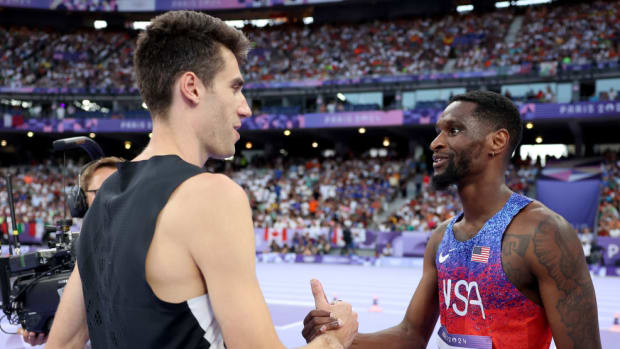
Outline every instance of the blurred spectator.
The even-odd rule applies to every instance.
[[[269,247],[269,252],[273,252],[276,253],[281,252],[281,249],[277,242],[274,240],[273,239]]]
[[[392,246],[390,242],[387,242],[381,253],[382,256],[384,256],[388,257],[393,255],[393,251]]]
[[[601,203],[599,208],[598,223],[598,235],[603,236],[620,237],[620,163],[618,160],[618,155],[614,153],[606,153],[606,163],[604,167],[603,180],[603,186],[601,194]]]

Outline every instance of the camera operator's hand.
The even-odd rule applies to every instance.
[[[33,346],[40,345],[46,343],[47,339],[47,335],[43,334],[45,333],[40,333],[30,332],[20,327],[17,332],[18,334],[22,335],[24,342],[25,342]]]

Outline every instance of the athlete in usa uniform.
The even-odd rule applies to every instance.
[[[454,97],[436,124],[437,136],[430,145],[433,155],[433,186],[440,190],[456,185],[463,212],[456,217],[439,225],[428,241],[424,257],[423,274],[402,322],[394,327],[370,334],[357,334],[350,348],[426,348],[440,315],[441,319],[438,348],[513,349],[541,349],[549,347],[552,335],[557,348],[601,348],[595,293],[579,240],[574,230],[563,218],[540,203],[514,193],[505,184],[505,173],[511,156],[516,150],[522,135],[522,123],[519,112],[510,100],[496,93],[485,91],[472,91]],[[314,309],[305,319],[302,334],[308,341],[331,327],[328,313]]]
[[[551,340],[551,331],[543,308],[526,297],[510,282],[502,267],[501,260],[501,242],[504,231],[513,218],[517,214],[533,200],[517,194],[512,194],[504,207],[488,221],[474,237],[466,241],[460,241],[455,238],[452,227],[463,215],[452,218],[446,230],[439,247],[436,262],[438,281],[440,316],[442,329],[439,336],[440,348],[471,348],[482,349],[518,347],[535,349],[548,348]],[[468,334],[465,336],[457,336],[449,334]]]

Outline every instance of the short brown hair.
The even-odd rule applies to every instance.
[[[118,157],[111,156],[101,158],[90,163],[83,169],[80,175],[80,188],[86,193],[87,190],[89,190],[89,185],[95,171],[101,168],[107,167],[117,169],[116,164],[127,161]]]
[[[206,86],[210,86],[215,75],[223,68],[224,62],[221,56],[220,47],[227,47],[235,56],[240,65],[245,61],[249,47],[249,42],[242,32],[225,24],[222,20],[210,16],[206,14],[193,11],[172,11],[155,17],[145,31],[139,34],[133,60],[140,93],[152,116],[158,115],[163,116],[168,110],[172,101],[172,86],[181,73],[190,71],[195,73]]]

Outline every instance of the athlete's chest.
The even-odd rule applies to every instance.
[[[534,277],[527,265],[526,260],[527,251],[531,248],[531,234],[525,233],[516,225],[511,225],[504,232],[496,231],[483,237],[476,234],[468,234],[454,226],[452,233],[455,239],[447,239],[449,243],[442,244],[437,252],[437,258],[439,277],[443,276],[446,281],[446,287],[452,286],[454,292],[459,291],[457,287],[462,287],[469,294],[478,290],[483,293],[488,293],[493,297],[501,297],[509,293],[508,289],[516,288],[518,292],[536,303],[541,304]]]

